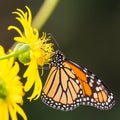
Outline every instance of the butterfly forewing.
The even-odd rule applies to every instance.
[[[55,55],[51,64],[52,64],[52,66],[46,82],[43,89],[41,97],[43,102],[49,106],[54,108],[57,109],[63,110],[65,111],[72,110],[80,105],[84,105],[93,106],[99,109],[105,110],[110,109],[112,108],[115,102],[113,96],[113,95],[110,91],[101,81],[101,80],[92,73],[85,68],[81,66],[80,66],[73,62],[66,59],[64,55],[59,51],[57,51]]]
[[[103,84],[99,78],[85,68],[78,65],[70,61],[68,62],[71,67],[71,68],[75,73],[75,75],[80,79],[78,79],[80,82],[82,89],[80,98],[78,98],[78,101],[80,101],[82,105],[87,105],[97,107],[97,108],[105,110],[110,109],[114,106],[115,102],[114,97],[113,99],[113,95],[110,91],[106,86],[106,85]],[[86,79],[82,80],[84,79],[80,76],[82,75],[77,73],[79,73],[78,71],[76,72],[73,68],[73,66],[77,68],[85,74],[86,78]]]

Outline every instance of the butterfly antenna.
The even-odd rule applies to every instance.
[[[52,39],[50,40],[54,40],[53,41],[57,47],[58,50],[62,50],[61,49],[58,43],[55,38],[51,33],[47,33],[48,36],[51,36]]]

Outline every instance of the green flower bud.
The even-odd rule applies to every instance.
[[[24,64],[30,62],[30,48],[29,44],[19,43],[18,43],[15,48],[14,51],[16,56],[20,62]]]
[[[23,53],[18,55],[18,60],[22,63],[24,64],[30,62],[30,51],[27,51],[23,52]]]
[[[24,45],[24,43],[20,43],[16,44],[16,45],[14,49],[15,54],[16,53],[17,56],[19,51],[19,50],[22,45]]]
[[[30,62],[30,46],[27,44],[23,44],[23,45],[19,47],[18,52],[18,60],[22,63],[24,64]]]

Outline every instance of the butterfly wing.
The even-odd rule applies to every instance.
[[[58,109],[65,110],[71,110],[78,106],[75,104],[75,100],[77,99],[79,91],[80,91],[80,84],[76,82],[76,76],[67,68],[60,68],[52,67],[48,76],[47,80],[43,89],[41,97],[43,102],[51,107]],[[69,72],[69,76],[68,74]]]
[[[42,101],[49,106],[53,108],[62,110],[67,111],[72,110],[79,106],[80,105],[84,105],[93,106],[99,109],[105,110],[110,109],[114,106],[115,102],[113,96],[113,95],[110,91],[101,81],[101,80],[92,73],[85,68],[80,66],[73,62],[65,59],[64,58],[61,53],[57,54],[56,55],[54,61],[53,59],[54,64],[51,69],[46,82],[43,89],[41,97]]]
[[[67,62],[69,66],[73,71],[74,73],[77,77],[80,83],[82,91],[79,92],[78,97],[76,101],[83,105],[93,106],[99,109],[106,110],[110,109],[114,106],[115,102],[113,95],[106,85],[102,82],[101,81],[97,76],[85,68],[80,66],[75,63],[71,61],[70,61],[68,62]]]

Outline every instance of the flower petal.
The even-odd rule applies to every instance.
[[[27,98],[30,99],[30,101],[34,98],[35,99],[39,98],[41,92],[42,86],[42,84],[41,79],[39,75],[38,68],[37,64],[35,60],[32,60],[29,65],[24,75],[24,77],[27,77],[27,82],[25,84],[24,89],[25,91],[29,91],[34,84],[34,89],[32,95],[29,97]]]
[[[9,80],[10,82],[10,80],[15,78],[16,75],[19,71],[19,66],[17,62],[15,62],[15,64],[11,69],[6,77],[6,80]]]
[[[7,105],[2,102],[2,104],[0,106],[0,120],[9,120],[9,117]],[[3,111],[4,111],[4,112],[3,113]]]
[[[9,119],[8,106],[6,105],[4,106],[4,110],[3,117],[4,115],[4,120],[8,120]]]
[[[9,109],[10,115],[12,120],[17,120],[17,118],[16,111],[12,105],[9,105]]]
[[[36,71],[36,75],[35,79],[36,79],[33,92],[31,96],[27,98],[31,101],[33,98],[34,100],[38,99],[41,93],[42,87],[42,82],[38,72],[38,70]]]
[[[22,116],[24,120],[27,120],[27,117],[23,110],[24,109],[20,109],[22,108],[18,105],[16,104],[14,105],[17,112]]]
[[[33,85],[35,81],[35,77],[36,73],[35,73],[37,69],[37,65],[35,61],[33,60],[32,60],[29,65],[26,71],[23,76],[23,77],[27,77],[27,82],[25,84],[24,89],[25,91],[29,91],[32,86]]]

